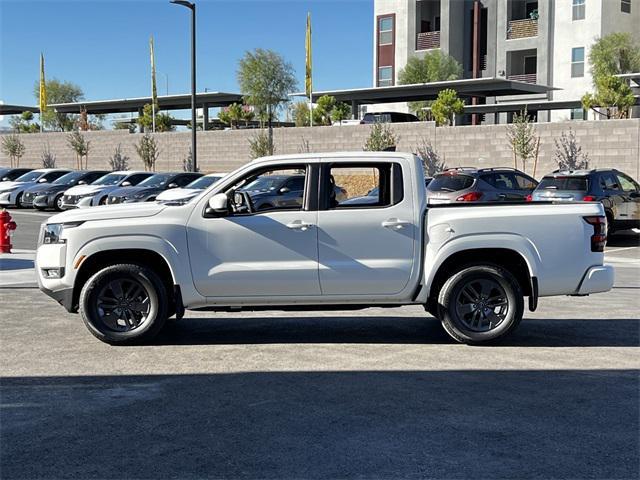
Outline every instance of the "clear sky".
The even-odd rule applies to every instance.
[[[168,0],[0,0],[0,99],[6,103],[36,105],[32,87],[39,77],[39,53],[45,53],[46,77],[71,81],[81,86],[87,100],[134,97],[150,95],[149,36],[154,35],[158,94],[165,95],[167,76],[169,94],[188,93],[190,89],[190,13],[186,8],[170,4]],[[304,83],[304,39],[307,10],[312,14],[314,75],[314,90],[371,86],[372,54],[373,0],[197,0],[197,90],[237,92],[236,71],[238,61],[245,51],[259,47],[277,51],[293,64],[302,90]]]

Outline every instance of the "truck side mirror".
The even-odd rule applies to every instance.
[[[208,205],[211,210],[217,214],[224,214],[228,213],[228,199],[226,193],[219,193],[209,198]]]

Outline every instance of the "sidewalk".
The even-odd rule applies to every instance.
[[[12,254],[0,254],[0,288],[37,288],[37,284],[34,267],[35,251],[29,250],[14,249]]]

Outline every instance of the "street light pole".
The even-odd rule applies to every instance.
[[[196,131],[197,127],[196,122],[196,7],[195,3],[184,0],[170,0],[170,3],[181,5],[191,10],[191,102],[192,118],[191,122],[192,136],[192,145],[191,150],[192,158],[193,172],[197,171]]]

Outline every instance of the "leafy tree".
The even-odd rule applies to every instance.
[[[334,106],[331,112],[331,120],[335,122],[342,124],[342,121],[348,119],[351,114],[351,106],[344,102],[337,102]]]
[[[595,88],[595,93],[587,93],[581,98],[583,109],[588,110],[592,110],[598,114],[602,113],[596,108],[604,108],[607,119],[614,118],[625,118],[629,116],[630,109],[635,103],[635,98],[631,89],[624,80],[614,76],[601,76],[594,80]]]
[[[434,50],[425,54],[423,58],[417,57],[410,57],[407,62],[406,66],[398,72],[398,80],[400,85],[426,83],[440,81],[455,80],[461,78],[463,73],[462,65],[451,56],[444,53],[440,50]],[[424,109],[432,102],[422,101],[408,102],[409,109],[414,112],[421,120],[425,120],[428,114]]]
[[[116,130],[125,130],[125,129],[129,131],[129,133],[135,133],[137,128],[135,123],[125,122],[115,122],[112,127]]]
[[[29,111],[24,111],[21,115],[17,116],[12,116],[9,121],[12,129],[19,133],[36,133],[40,131],[40,127],[37,122],[31,123],[34,117],[33,113]]]
[[[121,144],[118,144],[115,148],[113,155],[109,158],[109,164],[113,172],[114,171],[125,171],[129,169],[129,157],[122,153]]]
[[[589,55],[589,62],[591,66],[591,72],[595,80],[600,77],[626,73],[640,72],[640,45],[636,43],[630,33],[624,33],[620,32],[610,34],[597,40],[591,48]]]
[[[563,130],[560,139],[554,139],[556,149],[554,157],[555,160],[558,164],[559,169],[564,170],[572,170],[587,169],[589,164],[588,155],[582,152],[582,147],[578,145],[574,132],[570,128],[568,136]]]
[[[250,153],[251,159],[259,158],[264,156],[273,155],[275,152],[275,148],[271,142],[270,144],[269,136],[263,132],[261,132],[256,135],[248,140],[249,142]]]
[[[456,91],[452,89],[445,89],[440,91],[437,98],[433,103],[431,107],[431,112],[436,121],[437,125],[452,125],[455,114],[462,114],[464,110],[464,102],[458,98]]]
[[[230,125],[231,129],[236,128],[241,120],[243,120],[244,116],[243,105],[236,103],[234,103],[220,110],[218,117],[223,123]]]
[[[307,102],[301,101],[293,104],[292,109],[292,114],[294,123],[296,127],[302,127],[310,125],[310,119],[309,106]]]
[[[76,165],[77,169],[83,169],[83,158],[85,162],[84,167],[86,169],[88,165],[88,154],[90,150],[90,141],[87,141],[84,136],[77,130],[67,135],[67,142],[69,147],[75,152],[76,156]]]
[[[252,107],[247,105],[243,105],[241,119],[245,122],[245,126],[248,126],[249,122],[253,121],[255,117],[255,113]]]
[[[149,133],[145,133],[138,144],[134,144],[137,153],[144,165],[146,171],[155,171],[155,164],[160,154],[160,151],[154,138]]]
[[[632,91],[626,81],[614,76],[618,74],[640,72],[640,46],[629,33],[613,33],[597,40],[592,47],[589,56],[594,89],[594,93],[586,93],[582,98],[582,105],[585,110],[592,110],[598,114],[602,113],[597,108],[604,108],[606,118],[624,118],[629,116],[629,112],[635,101]]]
[[[517,160],[520,159],[522,163],[522,170],[526,172],[527,161],[535,155],[537,151],[539,143],[539,138],[536,134],[534,125],[525,108],[524,112],[514,115],[513,122],[507,128],[507,137],[514,153],[514,167],[518,168]]]
[[[246,103],[258,107],[259,111],[266,112],[268,127],[268,138],[269,152],[273,154],[273,139],[272,122],[274,114],[280,106],[288,101],[287,95],[295,89],[297,83],[293,66],[277,53],[270,50],[257,49],[252,52],[246,52],[240,61],[237,73],[238,82]]]
[[[56,164],[56,158],[55,154],[51,151],[49,142],[47,142],[42,151],[41,156],[42,164],[43,168],[55,168]]]
[[[372,124],[370,133],[363,147],[364,151],[386,151],[395,149],[399,139],[388,124],[384,123],[375,123]]]
[[[440,157],[436,150],[433,147],[430,141],[423,138],[415,149],[415,154],[421,159],[426,176],[431,177],[447,168],[445,162]]]
[[[314,125],[331,125],[331,113],[336,104],[336,100],[334,96],[324,95],[317,100],[315,108],[313,110],[313,121]]]
[[[81,101],[84,97],[83,91],[79,86],[67,81],[62,81],[55,79],[46,80],[47,100],[47,104],[70,103]],[[77,115],[69,114],[58,112],[51,108],[41,115],[41,120],[44,126],[50,129],[61,131],[72,131],[77,121]],[[39,82],[36,82],[33,90],[35,98],[39,100],[40,89]]]
[[[142,129],[140,130],[148,131],[153,127],[153,108],[152,104],[144,104],[142,115],[138,117],[138,123]],[[166,113],[156,113],[155,122],[156,132],[166,132],[175,130],[175,128],[172,124],[172,117]]]
[[[7,135],[2,137],[2,150],[10,159],[10,167],[19,167],[20,159],[24,154],[26,149],[24,145],[20,139],[18,135],[13,134],[11,135]]]

